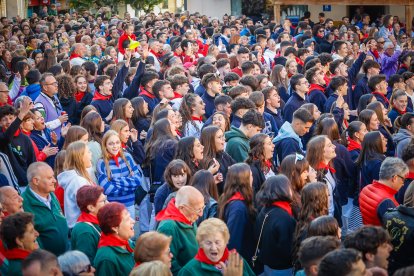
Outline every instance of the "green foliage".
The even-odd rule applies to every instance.
[[[126,4],[130,4],[131,6],[139,12],[139,11],[143,11],[146,13],[152,12],[155,9],[153,8],[164,1],[162,0],[124,0]]]
[[[116,8],[117,5],[122,3],[126,4],[130,4],[132,7],[138,11],[143,11],[146,13],[153,11],[154,7],[159,4],[163,2],[163,0],[120,0],[116,1],[110,0],[70,0],[70,5],[74,8],[80,10],[88,10],[92,8],[98,9],[101,7],[107,6]]]

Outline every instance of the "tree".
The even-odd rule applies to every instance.
[[[153,8],[164,1],[162,0],[124,0],[125,2],[125,4],[129,4],[137,11],[144,11],[145,13],[149,13],[153,11],[155,9]]]
[[[254,15],[259,15],[263,12],[265,5],[264,0],[242,0],[242,14],[249,15],[247,16]]]

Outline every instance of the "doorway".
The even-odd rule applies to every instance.
[[[365,13],[369,15],[371,20],[371,24],[376,21],[376,19],[381,17],[381,16],[386,14],[386,6],[382,5],[370,5],[366,6],[362,5],[351,5],[349,6],[348,7],[348,13],[350,17],[351,21],[354,16],[354,15],[359,13],[361,15]]]

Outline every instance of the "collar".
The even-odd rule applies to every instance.
[[[93,99],[92,99],[93,101],[98,100],[110,100],[112,96],[113,95],[104,95],[100,93],[97,91],[95,91]]]
[[[129,244],[128,240],[125,240],[118,237],[113,234],[109,234],[109,235],[102,234],[99,241],[98,246],[98,248],[106,246],[123,247],[125,246],[127,251],[132,254],[133,250]]]
[[[396,194],[397,192],[396,190],[392,188],[387,185],[375,180],[374,179],[372,184],[374,185],[378,185],[383,189],[391,194]]]
[[[275,206],[280,208],[287,212],[290,216],[293,216],[292,209],[290,203],[286,201],[276,201],[272,203],[272,206]]]
[[[194,116],[191,116],[191,119],[194,121],[198,121],[202,122],[203,120],[202,116],[198,117]]]
[[[209,259],[202,248],[199,248],[197,253],[194,258],[198,261],[199,261],[208,265],[212,265],[214,266],[219,264],[220,262],[225,263],[227,260],[229,256],[229,252],[228,248],[225,248],[223,255],[219,261],[218,262],[214,262]]]
[[[5,257],[9,260],[23,260],[31,253],[30,251],[18,248],[12,248],[14,249],[6,250],[5,253]]]
[[[88,222],[99,225],[99,222],[97,217],[89,213],[83,212],[82,211],[79,217],[78,216],[77,222]]]
[[[380,96],[384,101],[385,103],[389,104],[389,100],[385,97],[385,95],[379,92],[375,91],[371,93],[371,94]]]
[[[119,160],[118,160],[120,156],[120,152],[119,151],[117,155],[112,155],[111,158],[115,162],[117,167],[119,167]]]
[[[241,200],[239,201],[244,201],[245,199],[241,193],[240,192],[236,192],[233,196],[228,199],[230,200],[227,200],[226,204],[230,203],[232,201]]]
[[[327,171],[329,170],[332,174],[336,173],[336,170],[328,164],[325,164],[322,162],[318,164],[316,168],[317,170],[322,169]]]
[[[86,92],[84,92],[76,91],[74,95],[76,102],[80,102],[83,98],[85,96]]]
[[[140,94],[138,95],[142,96],[146,96],[150,98],[151,99],[155,99],[156,97],[155,95],[143,89],[142,89]]]
[[[21,132],[26,135],[29,136],[31,135],[31,132],[27,131],[25,131],[22,129],[21,128]]]
[[[393,104],[393,109],[395,109],[400,115],[404,115],[407,111],[405,108],[405,110],[401,110],[399,109],[394,105]]]
[[[32,189],[29,187],[30,190],[33,194],[40,202],[44,203],[47,207],[51,208],[51,204],[52,198],[50,194],[49,194],[47,198],[45,198],[37,193]]]
[[[361,144],[354,140],[348,137],[347,139],[348,143],[347,149],[349,150],[347,151],[351,151],[356,149],[361,150],[362,150],[362,148]]]
[[[192,226],[192,224],[179,210],[175,205],[175,198],[173,198],[168,204],[166,208],[158,213],[156,216],[156,221],[171,220],[183,223]]]
[[[325,90],[326,88],[318,84],[312,83],[309,88],[308,95],[312,92],[311,91],[316,90],[323,91],[321,92],[325,93]]]

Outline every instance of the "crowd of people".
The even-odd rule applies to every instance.
[[[414,55],[413,34],[397,16],[385,15],[372,21],[368,14],[357,14],[335,22],[321,13],[315,23],[308,11],[295,27],[288,19],[279,24],[266,17],[261,20],[225,15],[219,19],[188,12],[149,14],[136,18],[125,12],[123,18],[102,7],[95,15],[88,11],[60,14],[46,5],[39,14],[33,13],[30,18],[0,18],[0,275],[112,275],[184,276],[189,275],[286,275],[311,276],[414,275],[414,112]]]

